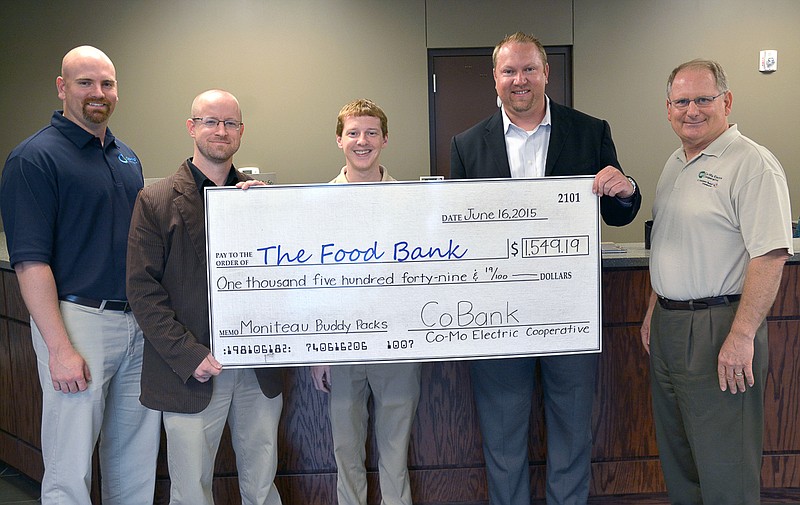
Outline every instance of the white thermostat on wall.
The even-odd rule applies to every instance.
[[[777,50],[761,50],[759,58],[759,72],[773,72],[777,70]]]

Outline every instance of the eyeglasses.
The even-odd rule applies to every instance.
[[[684,98],[672,100],[668,102],[671,106],[681,110],[689,107],[690,103],[694,102],[698,108],[707,107],[713,103],[715,99],[721,96],[727,92],[727,90],[722,92],[715,96],[702,96],[691,99]]]
[[[244,123],[236,120],[220,120],[216,118],[212,117],[194,117],[190,119],[196,122],[200,122],[204,127],[211,129],[216,129],[220,123],[223,123],[226,130],[238,130]]]

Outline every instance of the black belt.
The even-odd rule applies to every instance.
[[[103,310],[109,310],[126,312],[130,312],[131,308],[128,302],[124,300],[102,300],[100,301],[89,299],[74,295],[66,295],[61,298],[61,300],[92,308]]]
[[[725,295],[727,296],[722,296],[685,301],[679,301],[667,299],[663,297],[658,297],[659,302],[662,307],[669,310],[699,310],[706,309],[713,306],[725,305],[729,305],[733,302],[739,301],[742,295]]]

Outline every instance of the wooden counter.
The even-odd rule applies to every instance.
[[[592,495],[649,493],[665,491],[659,463],[650,404],[648,361],[639,341],[639,329],[650,287],[646,256],[640,245],[629,244],[629,254],[604,256],[603,266],[603,345],[593,419],[594,432]],[[436,362],[423,365],[421,397],[409,456],[414,504],[478,504],[488,502],[479,430],[471,393],[468,362]],[[779,296],[769,315],[770,367],[766,388],[766,423],[762,479],[764,487],[800,487],[800,277],[800,255],[796,255],[785,268]],[[41,396],[27,315],[13,271],[9,270],[6,255],[0,262],[0,459],[40,481],[43,471],[40,449]],[[285,504],[329,504],[335,502],[335,469],[325,395],[314,390],[307,367],[288,372],[284,398],[284,411],[279,432],[279,463],[277,483]],[[240,503],[234,456],[226,429],[215,467],[215,498],[218,504]],[[540,390],[533,407],[530,453],[533,493],[540,498],[544,496],[545,454],[543,417]],[[164,445],[162,442],[155,503],[168,503],[169,486]],[[377,461],[374,441],[370,438],[367,456],[370,482],[369,503],[379,503],[377,488]]]

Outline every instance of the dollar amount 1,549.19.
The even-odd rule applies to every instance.
[[[576,256],[589,254],[589,235],[583,235],[581,236],[545,237],[527,238],[521,239],[521,250],[523,258],[540,257],[563,256]]]

